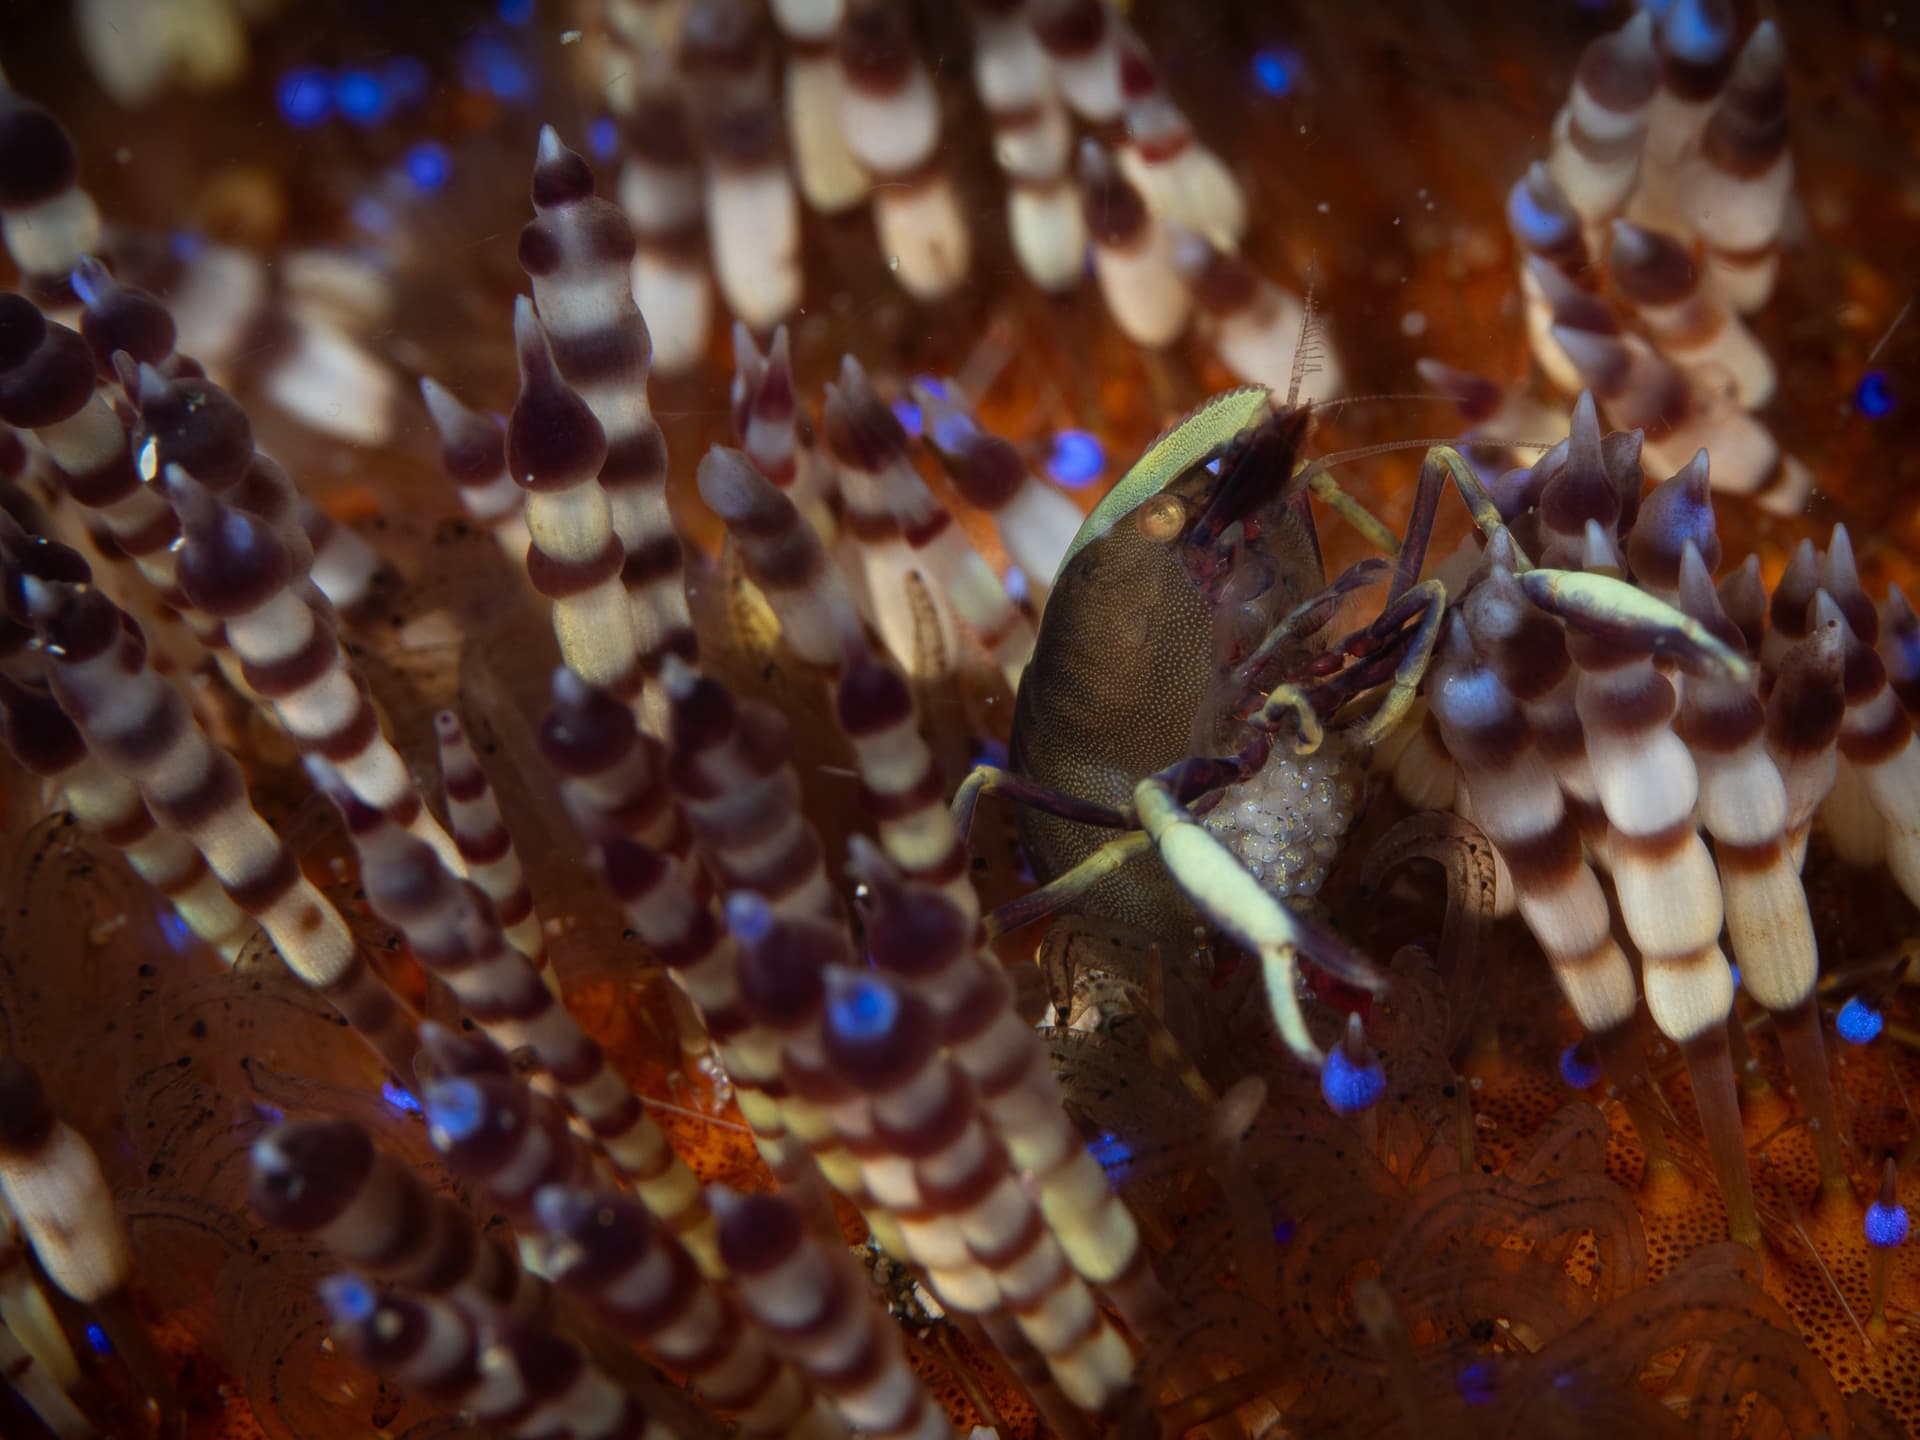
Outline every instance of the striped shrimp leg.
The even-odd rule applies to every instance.
[[[452,1171],[480,1184],[523,1233],[534,1230],[533,1199],[546,1185],[580,1185],[594,1183],[595,1155],[572,1128],[566,1108],[550,1095],[532,1088],[514,1070],[506,1054],[480,1034],[458,1034],[428,1022],[421,1026],[421,1041],[439,1076],[423,1086],[422,1099],[430,1140]]]
[[[447,802],[450,830],[472,880],[493,905],[508,942],[540,972],[545,983],[558,994],[559,979],[550,966],[545,934],[520,862],[487,775],[479,763],[463,725],[452,710],[437,712],[434,723]]]
[[[0,738],[22,767],[59,787],[76,821],[125,857],[136,873],[169,901],[187,927],[231,962],[254,929],[253,921],[228,897],[198,851],[177,832],[159,827],[135,785],[91,756],[80,733],[50,694],[0,675]]]
[[[558,1084],[569,1107],[584,1120],[617,1168],[634,1184],[644,1203],[711,1264],[713,1231],[694,1178],[630,1088],[521,955],[507,944],[495,916],[477,889],[449,874],[430,850],[365,807],[347,801],[344,806],[369,900],[377,912],[400,930],[423,964],[446,982],[473,1019],[504,1049],[527,1044]]]
[[[560,373],[593,413],[604,434],[606,449],[598,481],[608,500],[612,527],[625,554],[620,577],[629,599],[640,662],[650,678],[668,653],[692,663],[699,653],[683,587],[683,552],[668,505],[666,444],[648,406],[647,385],[653,347],[646,322],[633,300],[630,268],[635,246],[632,225],[616,204],[595,194],[593,175],[584,158],[564,146],[551,126],[542,129],[532,183],[536,217],[521,232],[518,258],[532,282],[535,306]]]
[[[684,805],[697,844],[724,888],[753,890],[783,914],[838,920],[842,915],[840,902],[825,872],[820,838],[801,810],[798,778],[790,762],[792,731],[778,710],[759,702],[738,703],[725,687],[670,658],[662,672],[670,700],[671,740],[667,776]]]
[[[420,380],[421,395],[441,439],[441,471],[453,485],[467,516],[490,532],[515,571],[525,574],[530,540],[524,515],[525,496],[513,479],[507,464],[504,427],[497,419],[465,407],[448,389],[428,377]]]
[[[786,644],[807,663],[826,668],[838,668],[845,656],[848,638],[860,636],[860,620],[846,579],[792,499],[738,451],[715,446],[700,462],[697,481],[703,500],[721,517],[749,579],[762,593],[779,621]]]
[[[1733,973],[1717,942],[1725,917],[1720,884],[1693,815],[1701,783],[1693,758],[1672,725],[1679,701],[1673,683],[1653,667],[1651,646],[1629,639],[1604,638],[1576,631],[1569,635],[1569,651],[1580,674],[1576,700],[1601,801],[1611,828],[1611,870],[1625,925],[1640,953],[1649,1011],[1661,1033],[1683,1050],[1734,1238],[1757,1244],[1759,1234],[1726,1027],[1733,1005]],[[1615,541],[1590,522],[1584,568],[1590,572],[1617,570]]]
[[[579,1188],[548,1187],[537,1198],[538,1215],[550,1238],[555,1281],[589,1299],[607,1323],[670,1367],[683,1373],[702,1400],[738,1420],[742,1434],[826,1440],[845,1435],[845,1426],[817,1407],[805,1380],[770,1352],[765,1335],[742,1316],[731,1301],[704,1279],[689,1252],[627,1196]]]
[[[560,376],[534,305],[523,296],[516,301],[514,327],[521,386],[507,429],[507,459],[512,478],[527,494],[524,515],[531,540],[526,562],[533,587],[552,602],[554,631],[566,666],[588,684],[604,687],[628,702],[639,698],[644,679],[632,606],[621,576],[626,551],[614,528],[609,496],[597,479],[607,455],[606,435],[593,412]]]
[[[525,1440],[566,1436],[573,1440],[675,1440],[678,1432],[649,1416],[639,1401],[590,1364],[573,1345],[498,1315],[485,1315],[433,1297],[396,1292],[383,1294],[357,1276],[342,1274],[323,1281],[319,1290],[336,1339],[367,1367],[408,1389],[468,1412],[484,1424]]]
[[[1808,1115],[1824,1187],[1836,1195],[1850,1184],[1814,993],[1818,972],[1818,954],[1809,905],[1789,839],[1789,794],[1783,775],[1767,751],[1767,715],[1751,685],[1709,675],[1693,675],[1686,684],[1676,729],[1692,754],[1700,775],[1699,819],[1713,840],[1729,936],[1744,989],[1773,1014],[1801,1106]],[[1739,653],[1744,639],[1720,606],[1707,565],[1689,539],[1685,545],[1681,570],[1681,608]],[[1788,734],[1790,751],[1806,749],[1802,735]]]
[[[264,927],[290,970],[334,1005],[403,1081],[411,1078],[416,1045],[411,1014],[361,954],[342,918],[305,876],[279,836],[252,809],[240,769],[231,756],[206,740],[181,697],[147,665],[139,630],[96,589],[28,580],[24,584],[33,622],[48,656],[54,694],[100,761],[135,783],[156,821],[181,834],[198,850],[230,898]]]
[[[1134,1218],[1110,1187],[1105,1173],[1074,1130],[1045,1044],[1014,1010],[1012,987],[998,961],[975,948],[976,920],[939,891],[905,881],[870,842],[855,838],[853,867],[872,892],[866,939],[875,963],[901,986],[926,999],[940,1025],[940,1039],[976,1089],[983,1115],[1019,1170],[1036,1186],[1040,1210],[1074,1270],[1108,1295],[1136,1334],[1146,1334],[1163,1319],[1167,1302],[1142,1247]]]
[[[843,1080],[870,1097],[876,1140],[909,1161],[926,1208],[952,1217],[975,1261],[991,1274],[1025,1336],[1042,1353],[1062,1390],[1077,1406],[1096,1415],[1111,1409],[1130,1383],[1134,1357],[1096,1305],[1092,1292],[1068,1262],[999,1139],[982,1120],[970,1080],[941,1051],[935,1016],[926,1002],[879,975],[838,967],[828,970],[824,1033],[827,1060]]]
[[[433,1191],[406,1163],[375,1146],[365,1129],[351,1120],[311,1120],[279,1126],[253,1143],[248,1203],[265,1222],[291,1233],[316,1237],[338,1260],[391,1283],[424,1292],[504,1307],[523,1318],[547,1308],[546,1282],[523,1271],[509,1249],[496,1239],[482,1235],[467,1212],[450,1199]]]
[[[842,1246],[829,1246],[810,1233],[797,1205],[777,1195],[717,1197],[722,1255],[744,1306],[771,1338],[774,1348],[802,1370],[832,1401],[846,1422],[874,1440],[952,1440],[954,1433],[946,1415],[927,1394],[908,1363],[896,1328],[869,1295],[868,1281]]]
[[[1652,1156],[1661,1132],[1642,1109],[1635,1087],[1641,1063],[1633,1044],[1632,1023],[1638,999],[1632,967],[1612,936],[1607,901],[1595,873],[1582,855],[1579,832],[1553,771],[1536,744],[1526,715],[1495,669],[1478,657],[1468,635],[1473,613],[1451,623],[1426,684],[1431,712],[1459,770],[1463,792],[1471,796],[1476,821],[1508,863],[1520,913],[1545,954],[1557,983],[1582,1026],[1593,1036]]]
[[[203,486],[178,464],[166,469],[168,488],[182,519],[183,535],[178,557],[180,585],[196,608],[221,620],[247,685],[264,700],[302,749],[329,764],[358,799],[431,845],[449,865],[464,869],[456,847],[425,806],[402,757],[382,732],[371,698],[342,650],[330,616],[308,602],[305,582],[287,548],[266,522]]]

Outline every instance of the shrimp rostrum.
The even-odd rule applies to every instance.
[[[1036,647],[1018,688],[1008,770],[976,769],[954,802],[963,834],[982,793],[999,793],[1019,805],[1019,834],[1040,887],[988,917],[996,935],[1065,908],[1126,922],[1177,952],[1202,924],[1225,934],[1258,957],[1279,1035],[1300,1058],[1317,1065],[1322,1057],[1297,1003],[1297,958],[1373,990],[1385,984],[1379,971],[1298,907],[1317,891],[1357,813],[1371,747],[1407,715],[1434,650],[1449,599],[1440,579],[1420,576],[1438,498],[1451,480],[1485,536],[1505,535],[1499,512],[1460,453],[1445,445],[1428,450],[1404,540],[1328,580],[1308,499],[1328,495],[1345,514],[1357,510],[1301,452],[1311,416],[1254,388],[1218,395],[1161,435],[1090,515],[1065,554],[1042,615]],[[1572,624],[1682,638],[1695,628],[1683,615],[1616,580],[1538,571],[1527,588]],[[1386,593],[1375,618],[1344,635],[1328,635],[1348,596],[1381,585]]]

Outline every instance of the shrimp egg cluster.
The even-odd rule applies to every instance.
[[[1319,890],[1357,813],[1361,795],[1352,748],[1331,735],[1316,752],[1306,755],[1277,754],[1255,775],[1230,789],[1217,807],[1204,818],[1204,825],[1267,887],[1282,898],[1313,896]]]

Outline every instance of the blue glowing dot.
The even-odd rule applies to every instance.
[[[1881,1249],[1897,1248],[1905,1243],[1909,1233],[1909,1216],[1905,1207],[1898,1204],[1887,1206],[1876,1202],[1868,1207],[1864,1222],[1864,1234],[1869,1245]]]
[[[1017,605],[1025,604],[1032,594],[1026,573],[1017,566],[1010,566],[1004,580],[1007,596]]]
[[[113,1353],[113,1347],[104,1329],[96,1323],[88,1323],[85,1328],[85,1335],[88,1343],[95,1353],[103,1356]]]
[[[1299,52],[1289,47],[1280,47],[1260,51],[1254,57],[1253,70],[1256,83],[1263,92],[1276,98],[1288,98],[1296,89],[1304,69],[1304,61]]]
[[[725,916],[728,927],[738,940],[746,944],[753,945],[763,942],[770,934],[774,925],[774,914],[763,897],[753,892],[737,891],[728,896],[725,903]]]
[[[1104,451],[1097,438],[1085,430],[1064,430],[1057,434],[1047,464],[1048,473],[1056,483],[1070,489],[1082,488],[1096,481],[1104,471]]]
[[[855,1038],[870,1038],[886,1033],[896,1021],[899,1009],[898,998],[888,985],[862,978],[836,994],[830,1005],[832,1029]]]
[[[923,416],[919,406],[906,398],[900,398],[893,402],[891,408],[896,419],[910,438],[919,439],[923,433]]]
[[[1283,1217],[1274,1223],[1272,1232],[1274,1243],[1278,1245],[1289,1244],[1297,1232],[1297,1222],[1290,1217]]]
[[[329,77],[324,71],[313,67],[299,67],[288,71],[282,76],[276,88],[276,102],[283,119],[295,128],[310,128],[325,122],[332,113],[334,97]]]
[[[430,85],[430,74],[425,64],[417,56],[401,55],[388,60],[381,70],[381,78],[395,108],[411,106],[425,99]]]
[[[190,951],[193,943],[193,935],[185,920],[176,912],[169,910],[160,915],[159,924],[163,935],[175,953],[185,955]]]
[[[1337,1046],[1329,1055],[1321,1072],[1321,1087],[1323,1095],[1332,1110],[1340,1114],[1358,1113],[1370,1108],[1379,1100],[1385,1089],[1386,1079],[1383,1067],[1375,1060],[1359,1065],[1346,1054],[1344,1046]]]
[[[1135,1158],[1132,1148],[1125,1140],[1111,1132],[1104,1132],[1088,1146],[1089,1152],[1102,1167],[1113,1184],[1123,1184],[1130,1173]]]
[[[1602,1075],[1600,1068],[1590,1052],[1589,1048],[1584,1041],[1568,1046],[1559,1057],[1559,1072],[1564,1082],[1571,1088],[1577,1090],[1587,1090],[1600,1082]]]
[[[284,1122],[285,1118],[284,1112],[278,1107],[262,1101],[255,1101],[253,1107],[257,1117],[271,1124],[279,1124]]]
[[[1495,1397],[1495,1373],[1492,1366],[1483,1361],[1477,1361],[1469,1364],[1459,1371],[1456,1377],[1456,1389],[1467,1405],[1474,1406],[1490,1404]]]
[[[601,116],[591,123],[588,130],[589,149],[595,159],[603,161],[611,159],[617,151],[619,137],[618,126],[611,117]]]
[[[183,264],[191,264],[202,254],[207,243],[204,236],[192,230],[179,230],[172,233],[169,239],[169,251],[176,260]]]
[[[1836,1018],[1836,1027],[1842,1039],[1853,1045],[1864,1045],[1876,1038],[1884,1025],[1884,1015],[1859,996],[1854,996],[1843,1005]]]
[[[513,103],[528,100],[533,94],[533,80],[526,64],[509,45],[496,37],[481,35],[470,41],[460,57],[459,70],[461,82],[467,89],[487,93],[504,102]]]
[[[385,1080],[382,1084],[382,1096],[391,1107],[402,1113],[415,1114],[421,1113],[421,1104],[414,1095],[391,1080]]]
[[[371,72],[357,68],[342,70],[335,78],[333,84],[333,101],[342,117],[357,125],[372,125],[383,121],[391,112],[390,94],[382,80]]]
[[[497,0],[496,13],[500,21],[508,25],[519,26],[527,24],[532,18],[535,8],[535,0]]]
[[[435,141],[425,140],[414,145],[407,153],[404,164],[407,175],[416,188],[424,192],[431,192],[440,188],[447,182],[451,172],[451,159],[446,147]]]
[[[480,1130],[485,1118],[487,1109],[484,1096],[478,1087],[465,1079],[454,1079],[433,1084],[428,1089],[426,1097],[426,1112],[429,1124],[449,1141],[458,1142],[469,1138]]]
[[[1855,393],[1855,403],[1861,414],[1873,419],[1882,418],[1894,408],[1894,395],[1885,371],[1875,370],[1868,373],[1861,378]]]
[[[1742,982],[1742,974],[1738,963],[1730,963],[1729,967],[1731,974],[1733,986],[1738,989]]]
[[[372,1319],[379,1308],[379,1298],[371,1285],[355,1275],[332,1275],[320,1282],[319,1289],[323,1302],[337,1320],[350,1324],[362,1324]]]

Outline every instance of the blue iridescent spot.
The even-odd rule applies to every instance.
[[[1731,962],[1729,966],[1731,974],[1733,986],[1738,989],[1742,982],[1742,975],[1739,965]]]
[[[1842,1039],[1853,1045],[1864,1045],[1876,1038],[1885,1024],[1883,1014],[1859,996],[1854,996],[1843,1005],[1836,1018],[1836,1027]]]
[[[869,1038],[885,1033],[894,1023],[899,1007],[898,999],[891,989],[883,984],[863,979],[855,982],[835,995],[831,1005],[832,1027],[836,1032],[856,1038]]]
[[[468,1139],[480,1129],[486,1115],[486,1102],[478,1087],[464,1079],[455,1079],[430,1085],[426,1098],[426,1115],[431,1126],[452,1142]]]
[[[172,233],[169,238],[169,250],[174,259],[183,264],[190,264],[200,256],[206,245],[205,237],[194,231],[188,230],[179,230]]]
[[[1861,378],[1855,393],[1855,402],[1860,413],[1871,419],[1883,418],[1893,409],[1895,401],[1894,394],[1885,371],[1876,370],[1869,372]]]
[[[1010,566],[1004,580],[1007,596],[1017,605],[1022,605],[1031,597],[1030,585],[1025,572],[1017,566]]]
[[[1886,1206],[1876,1202],[1868,1207],[1864,1222],[1864,1235],[1869,1245],[1882,1249],[1896,1248],[1905,1243],[1909,1233],[1909,1217],[1906,1208],[1901,1205]]]
[[[610,116],[601,116],[591,123],[588,130],[589,149],[595,159],[605,161],[613,157],[617,149],[619,136],[617,123]]]
[[[1297,1222],[1289,1217],[1283,1217],[1274,1223],[1272,1231],[1273,1238],[1275,1245],[1284,1245],[1290,1243],[1297,1232]]]
[[[169,910],[159,916],[160,928],[171,949],[177,954],[184,955],[189,952],[193,943],[193,935],[185,920],[176,912]]]
[[[1577,1090],[1587,1090],[1599,1083],[1603,1076],[1585,1041],[1568,1046],[1562,1053],[1558,1062],[1560,1075],[1569,1088]]]
[[[372,1319],[379,1307],[379,1299],[373,1287],[357,1276],[347,1275],[333,1275],[321,1281],[319,1287],[323,1302],[337,1320],[350,1324],[360,1324]]]
[[[391,113],[391,96],[381,78],[366,70],[354,68],[341,71],[334,79],[333,92],[334,105],[345,119],[357,125],[374,125],[384,120]]]
[[[524,25],[531,20],[535,9],[535,0],[497,0],[496,13],[500,21],[506,24],[516,26]]]
[[[325,71],[312,67],[300,67],[286,71],[276,86],[276,101],[279,111],[286,123],[297,128],[310,128],[325,122],[332,113],[334,98],[329,78]]]
[[[894,416],[910,438],[919,439],[923,433],[923,418],[920,406],[903,397],[893,401],[891,407]]]
[[[1103,448],[1097,438],[1087,431],[1069,429],[1057,433],[1047,464],[1048,473],[1055,482],[1069,489],[1082,488],[1094,482],[1103,474],[1105,465]]]
[[[430,193],[444,186],[451,174],[451,158],[445,146],[433,140],[424,140],[413,146],[407,153],[404,164],[407,175],[417,189]]]
[[[484,92],[503,102],[514,103],[530,99],[533,93],[533,79],[525,62],[503,40],[482,34],[468,43],[460,58],[459,70],[462,84],[469,90]]]
[[[1344,1047],[1336,1047],[1328,1057],[1321,1073],[1321,1087],[1323,1095],[1332,1110],[1340,1114],[1358,1113],[1372,1107],[1384,1092],[1386,1081],[1384,1069],[1376,1060],[1357,1065],[1345,1052]]]
[[[99,1355],[110,1355],[113,1351],[113,1347],[104,1329],[96,1323],[88,1323],[85,1328],[85,1335],[89,1345]]]
[[[973,767],[986,766],[1005,770],[1009,763],[1008,749],[1004,743],[993,737],[984,737],[975,742],[970,762]]]
[[[391,1080],[385,1080],[382,1084],[382,1095],[387,1104],[401,1113],[416,1114],[421,1113],[421,1104],[413,1094]]]
[[[1297,87],[1304,68],[1303,56],[1290,47],[1277,47],[1260,51],[1253,58],[1253,72],[1256,83],[1263,92],[1275,98],[1288,98]]]
[[[740,891],[729,895],[725,903],[725,916],[728,927],[739,941],[750,945],[757,944],[766,939],[773,927],[774,919],[773,913],[764,898],[752,892]]]
[[[1476,1361],[1462,1368],[1456,1376],[1456,1389],[1468,1406],[1487,1405],[1495,1398],[1495,1372],[1490,1365],[1482,1361]]]
[[[1088,1145],[1089,1152],[1102,1167],[1113,1184],[1124,1184],[1130,1174],[1134,1159],[1134,1153],[1131,1147],[1125,1140],[1111,1132],[1105,1132]]]

